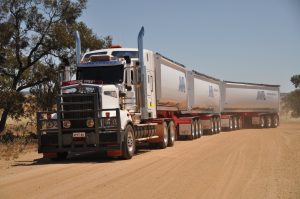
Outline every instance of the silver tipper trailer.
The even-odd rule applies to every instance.
[[[280,96],[279,85],[258,84],[250,83],[223,81],[222,84],[221,110],[222,116],[222,127],[226,128],[241,128],[242,126],[251,127],[249,126],[272,127],[277,127],[279,122],[279,118],[278,117]]]

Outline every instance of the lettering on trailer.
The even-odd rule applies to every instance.
[[[255,99],[260,100],[266,100],[266,96],[264,91],[258,91],[257,94],[257,98]]]
[[[185,93],[185,87],[186,89],[185,82],[185,77],[181,76],[179,76],[179,91]]]
[[[209,93],[208,97],[210,97],[214,98],[214,90],[212,85],[209,85]]]

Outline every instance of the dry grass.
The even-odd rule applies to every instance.
[[[16,159],[22,154],[31,151],[37,151],[37,147],[36,132],[36,124],[29,119],[25,118],[20,118],[22,119],[16,120],[8,119],[5,132],[4,133],[0,138],[0,160],[5,160],[7,161]]]
[[[0,160],[5,160],[7,161],[16,159],[22,154],[27,153],[25,152],[37,151],[37,146],[36,141],[28,140],[23,138],[19,138],[19,139],[12,141],[14,142],[2,143],[0,145]]]

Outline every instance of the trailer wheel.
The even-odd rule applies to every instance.
[[[274,114],[276,115],[273,115],[272,122],[272,127],[274,128],[278,127],[279,123],[279,119],[278,115]]]
[[[236,119],[236,124],[235,127],[236,125],[236,130],[240,129],[240,117],[235,117]]]
[[[259,123],[260,126],[258,127],[263,128],[265,127],[265,117],[264,116],[260,116],[260,125]]]
[[[199,125],[197,119],[195,119],[193,123],[194,123],[195,129],[195,137],[193,138],[198,139],[199,137]]]
[[[266,128],[271,128],[272,124],[272,120],[270,115],[269,115],[267,116],[266,117]]]
[[[214,133],[218,133],[218,122],[216,117],[213,121],[214,125]]]
[[[168,143],[168,136],[169,138],[168,133],[168,127],[166,123],[167,122],[163,122],[163,138],[161,142],[159,144],[159,148],[163,149],[167,147]]]
[[[198,136],[199,134],[199,138],[203,135],[203,131],[202,127],[201,120],[197,120],[199,131]]]
[[[210,125],[209,134],[212,135],[214,134],[214,128],[215,124],[214,119],[211,119],[210,121]]]
[[[135,144],[134,131],[131,125],[128,125],[125,129],[124,136],[124,140],[122,146],[122,158],[127,159],[131,159],[134,154],[135,150]]]
[[[237,130],[238,128],[238,122],[237,117],[233,117],[233,126],[234,130]]]
[[[221,125],[220,118],[216,118],[215,123],[215,131],[216,133],[220,133],[221,131]]]
[[[168,135],[169,133],[168,140],[168,145],[169,147],[174,146],[175,140],[175,131],[176,133],[175,129],[175,125],[173,121],[170,121],[168,127],[168,132],[169,130]]]
[[[191,126],[191,133],[188,137],[188,139],[192,140],[195,139],[196,135],[196,128],[195,121],[192,121]]]
[[[229,119],[229,131],[232,131],[233,129],[233,121],[231,116]]]
[[[242,117],[239,117],[238,124],[239,125],[239,129],[242,129],[243,127]]]

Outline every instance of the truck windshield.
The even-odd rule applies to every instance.
[[[131,58],[138,58],[138,51],[113,51],[112,54],[112,56],[116,57],[120,57],[129,56]]]
[[[97,91],[97,87],[83,86],[75,86],[77,87],[63,88],[62,92],[65,94],[81,93],[96,93]]]
[[[100,55],[107,54],[107,52],[105,51],[103,52],[99,52],[86,54],[83,59],[83,62],[88,62],[90,57],[94,55]]]
[[[116,65],[115,66],[111,66],[91,67],[81,67],[77,69],[77,80],[99,80],[103,82],[103,84],[115,84],[122,83],[123,81],[123,74],[124,66],[122,65]]]

